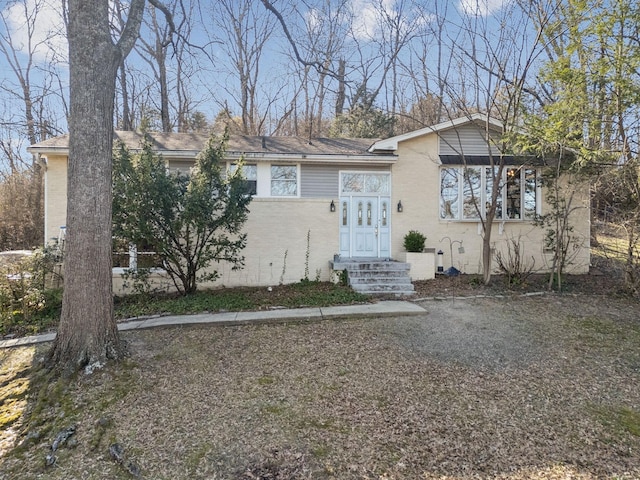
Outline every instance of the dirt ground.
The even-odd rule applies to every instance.
[[[509,285],[503,275],[493,275],[489,286],[484,286],[481,275],[469,275],[463,274],[455,276],[438,275],[432,280],[414,282],[416,293],[415,299],[425,298],[457,296],[461,297],[478,296],[515,296],[549,291],[548,284],[549,276],[542,274],[533,274],[529,276],[522,282]],[[623,285],[619,272],[611,274],[599,269],[592,269],[592,273],[585,275],[566,275],[563,280],[562,293],[577,294],[598,294],[610,296],[625,296]],[[552,291],[557,291],[554,287]]]
[[[125,333],[131,356],[126,362],[75,379],[61,399],[53,398],[41,413],[40,424],[23,425],[22,438],[30,438],[23,452],[0,457],[0,479],[28,478],[77,479],[130,478],[177,479],[638,479],[640,474],[640,304],[635,300],[614,295],[583,295],[576,290],[566,295],[537,295],[538,288],[505,292],[493,297],[468,278],[442,279],[438,291],[418,290],[417,300],[428,312],[420,316],[228,327],[196,326]],[[72,445],[59,448],[55,466],[43,466],[56,432],[71,424],[77,426]],[[116,443],[124,454],[119,464],[108,451]]]

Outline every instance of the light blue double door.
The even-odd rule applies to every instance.
[[[344,258],[390,258],[390,196],[350,196],[340,198],[340,255]]]

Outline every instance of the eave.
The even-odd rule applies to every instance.
[[[288,153],[242,152],[233,152],[228,151],[224,158],[229,161],[236,161],[243,159],[260,162],[272,162],[277,161],[295,163],[349,164],[386,165],[391,165],[397,163],[397,156],[391,153],[387,154],[367,154],[361,155],[339,154],[310,154]],[[195,159],[200,152],[195,150],[169,150],[156,152],[165,159],[170,160],[180,159],[185,160]],[[63,156],[68,156],[69,151],[68,147],[41,147],[35,146],[26,148],[31,153],[46,157],[50,155]],[[140,149],[130,149],[134,153],[139,153]]]

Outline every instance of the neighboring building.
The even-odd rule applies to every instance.
[[[454,266],[464,273],[481,273],[482,230],[479,215],[483,215],[485,197],[491,193],[487,181],[490,159],[499,162],[499,152],[486,141],[488,130],[499,135],[502,126],[498,122],[477,114],[383,140],[318,138],[309,140],[296,137],[257,137],[235,136],[230,139],[227,152],[228,168],[234,168],[234,162],[244,158],[244,170],[254,194],[249,217],[244,229],[248,235],[244,269],[236,271],[221,263],[217,268],[221,275],[216,285],[270,285],[300,281],[308,270],[309,279],[330,280],[333,257],[338,254],[343,260],[368,258],[403,259],[403,237],[409,230],[418,230],[427,236],[426,247],[443,251],[444,267]],[[509,240],[519,238],[527,259],[534,258],[536,270],[546,271],[551,255],[544,246],[546,231],[532,222],[535,216],[549,212],[535,165],[519,165],[515,159],[507,157],[497,221],[493,224],[492,243],[495,251],[506,251]],[[45,168],[45,240],[57,238],[66,222],[66,188],[68,136],[60,136],[31,146],[28,151],[38,154]],[[152,137],[154,146],[162,155],[170,169],[188,171],[207,139],[205,134],[154,133]],[[572,213],[573,236],[578,239],[572,248],[572,263],[567,269],[573,273],[588,273],[590,226],[588,187],[584,186],[579,193],[577,206],[582,207]],[[116,132],[116,137],[134,150],[140,146],[141,135],[132,132]],[[473,199],[479,199],[480,213]]]

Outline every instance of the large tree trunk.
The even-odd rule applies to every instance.
[[[64,275],[64,292],[61,318],[57,336],[49,355],[49,365],[64,372],[72,372],[86,365],[119,358],[122,353],[113,311],[111,257],[111,177],[115,83],[118,66],[137,38],[144,0],[134,0],[131,5],[128,24],[117,46],[112,42],[109,26],[108,0],[89,2],[82,0],[70,0],[68,4],[68,28],[70,71],[70,96],[67,229]]]

